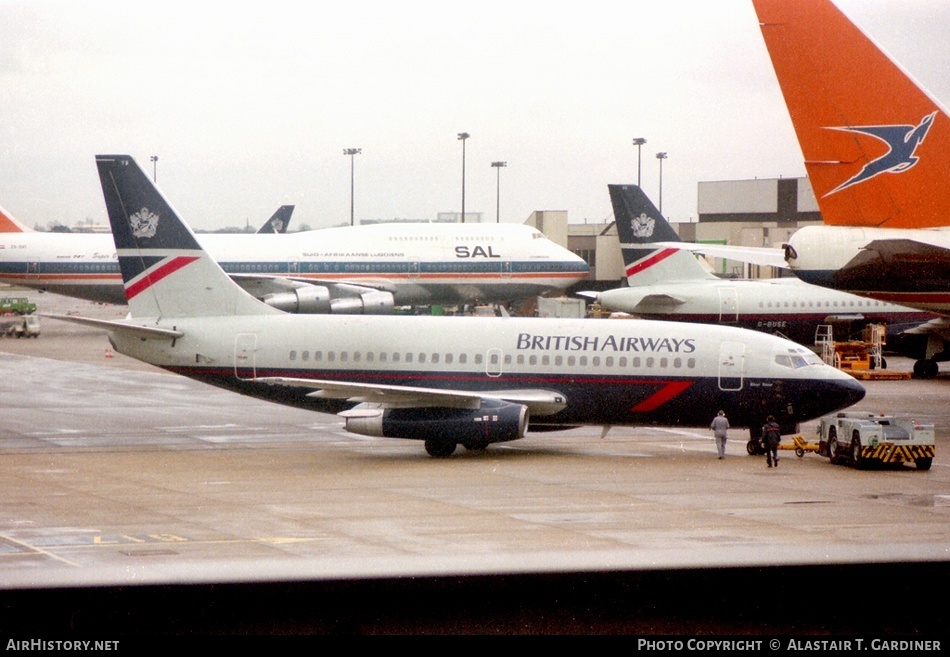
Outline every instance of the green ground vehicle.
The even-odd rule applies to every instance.
[[[35,303],[30,302],[28,298],[22,297],[4,297],[0,299],[0,315],[14,314],[19,315],[28,315],[33,313],[37,310]]]

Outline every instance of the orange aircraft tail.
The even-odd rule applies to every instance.
[[[24,226],[11,217],[3,208],[0,208],[0,232],[30,232],[30,229]]]
[[[946,185],[950,172],[950,120],[945,109],[892,61],[829,0],[753,0],[760,26],[802,150],[806,168],[825,223],[839,225],[920,228],[950,225],[950,199]]]

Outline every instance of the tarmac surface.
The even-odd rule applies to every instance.
[[[415,441],[361,437],[344,432],[339,418],[253,400],[172,375],[112,352],[102,332],[45,318],[39,339],[0,339],[0,609],[0,636],[19,631],[205,634],[508,634],[829,633],[870,632],[924,635],[947,631],[946,605],[921,602],[922,585],[945,591],[950,556],[950,373],[931,380],[863,381],[869,395],[852,410],[892,413],[936,424],[937,450],[931,471],[900,468],[857,471],[814,454],[783,451],[779,469],[746,454],[746,432],[731,430],[726,459],[718,461],[710,430],[615,427],[602,438],[599,427],[545,434],[435,460]],[[37,301],[39,312],[121,318],[126,310],[45,294],[17,293]],[[911,371],[911,361],[889,357],[889,370]],[[890,613],[869,619],[866,608],[884,604]],[[806,440],[814,441],[814,421],[801,428]],[[769,620],[760,615],[762,605],[773,606]]]

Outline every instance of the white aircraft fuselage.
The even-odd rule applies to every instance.
[[[582,259],[551,241],[533,227],[515,224],[383,224],[279,234],[199,234],[201,243],[226,272],[238,280],[280,278],[294,281],[296,286],[361,285],[391,294],[394,305],[449,304],[518,300],[566,288],[586,277],[589,269]],[[124,304],[126,300],[112,235],[26,232],[0,233],[0,281],[93,301]]]
[[[728,327],[640,320],[569,320],[536,318],[279,315],[190,318],[136,322],[180,331],[184,336],[174,340],[146,340],[118,333],[110,336],[116,351],[192,378],[254,396],[324,412],[335,412],[373,401],[373,395],[313,393],[321,384],[308,385],[306,380],[382,386],[470,391],[530,407],[529,428],[540,429],[589,424],[626,425],[707,426],[716,410],[726,409],[733,427],[758,427],[766,409],[791,431],[795,425],[858,401],[864,390],[851,376],[825,365],[806,348],[775,336]]]
[[[886,323],[888,334],[895,334],[926,321],[931,315],[883,301],[867,298],[810,285],[796,278],[775,279],[710,280],[660,283],[642,291],[634,287],[614,289],[598,293],[597,300],[608,310],[628,313],[643,318],[721,324],[780,334],[800,344],[815,344],[817,326],[836,323],[860,325]]]

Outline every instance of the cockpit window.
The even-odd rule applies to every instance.
[[[791,350],[786,354],[777,354],[775,357],[775,363],[781,366],[796,369],[813,365],[819,365],[823,363],[817,355],[810,351],[804,349],[802,350]]]

